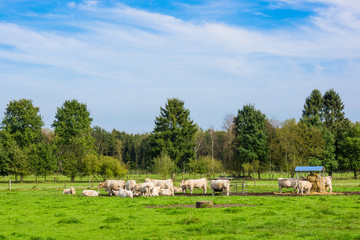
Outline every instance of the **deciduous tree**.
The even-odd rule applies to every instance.
[[[58,161],[60,169],[64,175],[71,177],[71,180],[74,181],[75,177],[84,173],[85,171],[82,162],[87,155],[94,152],[94,139],[91,135],[92,130],[91,125],[92,119],[88,110],[86,104],[80,103],[76,100],[67,100],[57,111],[54,121],[52,125],[55,130],[55,139],[54,141],[56,149]]]
[[[235,144],[237,155],[236,161],[238,162],[240,166],[244,163],[250,163],[256,160],[259,160],[261,165],[263,165],[267,162],[268,152],[267,134],[265,126],[265,116],[260,110],[256,110],[253,105],[244,105],[243,109],[239,110],[237,116],[235,120]],[[260,171],[257,172],[260,178]]]

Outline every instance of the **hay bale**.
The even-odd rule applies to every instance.
[[[319,174],[317,174],[309,173],[311,174],[307,176],[306,180],[312,183],[312,186],[311,193],[317,192],[321,192],[320,180],[319,179]]]

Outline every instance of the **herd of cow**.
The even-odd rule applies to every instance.
[[[110,196],[130,197],[131,198],[139,196],[174,196],[174,193],[179,192],[185,193],[189,189],[191,194],[193,194],[193,188],[202,189],[204,193],[206,193],[208,184],[207,178],[196,179],[182,180],[179,187],[174,186],[172,179],[160,180],[146,178],[144,183],[138,183],[134,180],[130,180],[126,182],[123,180],[108,180],[99,183],[97,191],[93,190],[83,190],[81,196],[99,196],[100,189],[104,188]],[[282,188],[293,188],[294,194],[296,189],[298,194],[300,190],[302,195],[305,189],[309,195],[315,183],[310,181],[305,178],[298,179],[296,178],[278,178],[279,191],[282,192]],[[209,183],[213,195],[217,192],[223,192],[228,196],[230,193],[230,180],[210,180]],[[327,176],[322,181],[322,189],[328,190],[329,188],[332,193],[332,180],[331,176]],[[74,187],[69,189],[64,189],[62,194],[76,194]]]
[[[144,183],[138,183],[134,180],[130,180],[126,182],[123,180],[108,180],[99,183],[98,187],[98,191],[92,190],[83,190],[81,196],[99,196],[99,191],[103,188],[107,191],[110,196],[114,196],[127,197],[131,198],[139,196],[174,196],[174,192],[181,192],[186,193],[187,189],[189,189],[192,195],[194,188],[203,189],[203,192],[206,193],[208,182],[206,178],[196,179],[182,180],[180,184],[180,188],[174,186],[172,179],[161,180],[153,179],[146,178]],[[227,195],[231,194],[230,193],[230,180],[210,180],[209,182],[211,190],[213,195],[217,192],[223,192]],[[62,194],[76,194],[74,187],[69,189],[64,189]]]
[[[293,192],[294,194],[296,189],[298,194],[299,192],[300,190],[302,195],[306,189],[308,195],[313,188],[314,187],[314,182],[309,181],[310,179],[309,180],[310,175],[306,178],[300,178],[299,180],[296,178],[278,178],[279,191],[282,192],[282,188],[293,188]],[[322,181],[318,181],[316,184],[320,184],[319,188],[320,190],[324,189],[326,192],[329,188],[331,194],[332,190],[332,177],[330,176],[326,176]],[[315,179],[318,179],[318,175],[317,175]]]

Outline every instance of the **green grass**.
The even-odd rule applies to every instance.
[[[75,195],[63,195],[61,190],[51,189],[50,190],[0,191],[0,239],[169,239],[336,239],[360,239],[360,195],[348,196],[313,196],[295,197],[273,196],[262,197],[248,196],[203,196],[191,197],[185,196],[124,199],[116,197],[104,197],[90,198],[80,196],[80,191]],[[147,206],[161,205],[192,204],[204,200],[212,201],[216,204],[230,204],[241,203],[249,206],[236,207],[199,209],[191,208],[147,208]]]

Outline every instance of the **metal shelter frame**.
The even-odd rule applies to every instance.
[[[299,171],[302,176],[303,171],[304,172],[319,172],[319,177],[320,185],[321,187],[323,182],[324,183],[325,176],[325,172],[326,170],[324,166],[297,166],[295,169],[295,171],[297,175],[297,186],[299,186]],[[323,190],[320,187],[321,191]]]

